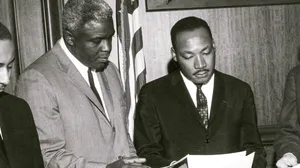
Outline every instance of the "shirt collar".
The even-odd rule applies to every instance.
[[[62,39],[58,39],[60,40],[58,41],[62,48],[65,53],[71,61],[80,72],[83,71],[86,73],[88,71],[88,67],[87,67],[83,64],[70,52],[65,43],[63,38],[60,38]]]
[[[64,51],[68,58],[69,58],[76,68],[80,73],[87,83],[89,86],[88,74],[87,76],[88,68],[88,67],[83,64],[70,52],[65,43],[63,38],[61,38],[58,42],[61,46],[63,51]]]

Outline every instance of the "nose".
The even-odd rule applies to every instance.
[[[0,84],[5,85],[7,85],[9,83],[10,79],[10,75],[9,71],[5,68],[3,69],[1,69],[0,72]]]
[[[207,65],[203,57],[204,56],[199,55],[198,57],[197,55],[194,61],[194,68],[197,69],[202,69],[207,66]]]
[[[109,39],[105,39],[101,41],[101,51],[108,52],[112,51],[111,50],[111,40]]]

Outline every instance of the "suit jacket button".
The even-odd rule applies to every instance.
[[[206,138],[205,143],[209,143],[209,139],[207,139]]]

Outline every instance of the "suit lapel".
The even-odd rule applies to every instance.
[[[98,78],[100,83],[101,90],[103,97],[106,109],[109,116],[110,120],[111,123],[115,123],[113,121],[114,117],[113,116],[114,108],[112,96],[108,81],[105,73],[103,72],[99,72],[101,73],[97,73]]]
[[[65,74],[66,72],[67,79],[77,87],[98,109],[106,119],[106,116],[103,108],[95,95],[85,80],[75,66],[68,57],[65,53],[61,47],[59,43],[58,43],[53,47],[52,51],[57,57],[59,62],[60,68]],[[107,119],[108,124],[110,124],[108,120]]]
[[[10,114],[10,112],[4,111],[3,110],[6,103],[3,103],[1,100],[2,99],[7,95],[6,93],[2,92],[1,94],[0,92],[0,108],[1,106],[0,113],[0,126],[2,134],[2,136],[5,130],[4,130],[6,127],[6,125],[4,125],[5,121],[4,122],[5,114]],[[0,136],[0,159],[2,159],[4,163],[8,165],[8,161],[5,151],[4,151],[5,149],[2,138]]]
[[[192,117],[193,118],[204,128],[204,126],[201,121],[200,115],[197,113],[196,108],[190,95],[182,78],[180,74],[180,71],[177,71],[173,73],[172,79],[172,83],[174,91],[172,92],[176,95],[175,97],[178,102],[182,112],[186,113],[188,112]]]
[[[300,81],[299,68],[297,68],[297,72],[296,70],[293,75],[295,76],[293,77],[295,80],[296,97],[297,102],[296,100],[296,102],[298,110],[299,113],[300,109],[299,111],[300,107],[299,109],[300,106],[300,100],[299,102],[300,98],[300,91],[299,87],[296,86],[300,86]],[[300,117],[299,115],[298,117]]]
[[[225,103],[226,103],[224,99],[225,93],[225,82],[221,75],[221,73],[215,70],[215,75],[214,88],[212,102],[211,106],[211,110],[209,120],[209,125],[212,125],[212,123],[216,117],[217,113],[220,118],[221,113],[219,112],[224,110],[221,110],[225,107]]]
[[[8,160],[6,154],[4,150],[5,150],[2,138],[0,138],[0,159],[2,159],[8,166]]]
[[[74,65],[72,66],[70,66],[69,70],[67,74],[67,75],[70,80],[70,82],[72,82],[82,93],[86,95],[89,100],[104,114],[104,110],[94,93],[89,86],[85,80],[79,72]]]

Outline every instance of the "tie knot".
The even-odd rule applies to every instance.
[[[204,84],[197,84],[196,83],[197,89],[201,89],[203,85]]]
[[[91,68],[88,68],[88,73],[91,73]]]

